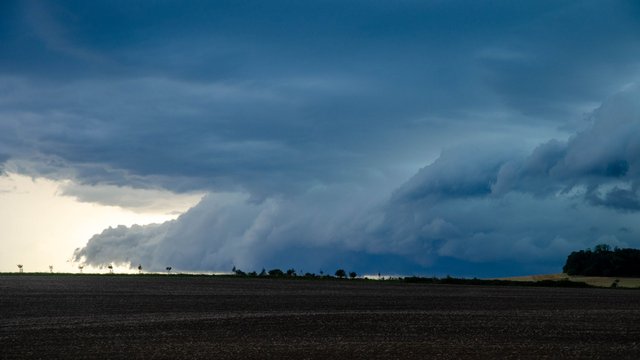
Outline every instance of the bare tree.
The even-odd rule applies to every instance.
[[[17,266],[19,269],[19,273],[23,273],[23,266],[22,264],[18,264]]]

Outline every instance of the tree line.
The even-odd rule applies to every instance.
[[[326,274],[321,270],[319,276],[314,273],[307,272],[303,274],[301,273],[299,274],[296,270],[292,268],[285,271],[277,268],[267,271],[264,267],[260,273],[255,271],[245,272],[239,269],[234,266],[231,272],[238,276],[255,277],[295,277],[300,276],[308,278],[330,278],[334,276]],[[353,271],[348,273],[343,269],[338,269],[335,273],[335,277],[341,278],[346,278],[347,276],[353,279],[357,277],[357,273]]]
[[[640,277],[640,250],[629,248],[615,248],[612,250],[610,246],[605,244],[600,244],[595,246],[593,250],[589,249],[571,252],[567,259],[562,271],[570,275],[596,276],[619,277]]]

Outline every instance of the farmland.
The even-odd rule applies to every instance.
[[[640,288],[640,278],[620,277],[609,277],[591,276],[569,275],[560,273],[562,274],[549,274],[502,278],[503,280],[516,281],[525,281],[529,282],[534,281],[542,281],[549,280],[554,281],[567,280],[575,282],[582,282],[592,286],[601,287],[611,287],[611,285],[615,283],[617,287],[632,288]]]
[[[24,274],[0,276],[0,341],[2,358],[205,358],[228,359],[235,358],[378,359],[401,358],[412,359],[437,358],[636,358],[640,350],[640,291],[619,289],[520,287],[412,284],[398,282],[235,278],[207,276],[36,276]]]

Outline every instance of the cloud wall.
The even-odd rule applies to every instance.
[[[203,194],[208,194],[199,204],[176,221],[158,226],[109,229],[91,239],[77,254],[91,264],[122,261],[163,269],[166,264],[185,269],[278,266],[330,267],[350,265],[363,271],[476,273],[481,266],[489,273],[557,271],[561,252],[603,240],[633,244],[638,203],[637,91],[631,88],[600,105],[605,98],[640,80],[640,8],[636,1],[585,1],[485,2],[453,1],[225,1],[154,2],[106,1],[5,0],[0,10],[0,166],[6,172],[65,183],[58,195],[139,212],[187,208]],[[10,221],[0,217],[0,230]]]
[[[342,266],[358,266],[370,270],[373,264],[367,262],[367,256],[376,256],[375,260],[401,258],[407,262],[396,270],[429,273],[442,258],[460,262],[450,270],[465,273],[474,264],[492,262],[518,262],[522,264],[539,264],[537,270],[547,270],[548,263],[555,263],[558,271],[564,258],[571,251],[604,242],[615,246],[638,246],[640,190],[640,93],[636,87],[631,87],[609,99],[590,115],[591,126],[565,140],[551,140],[541,144],[532,151],[525,152],[513,142],[498,144],[487,142],[471,144],[444,151],[437,160],[423,168],[391,194],[373,194],[365,188],[334,187],[313,189],[295,197],[271,197],[255,202],[246,194],[211,194],[175,221],[153,226],[109,229],[91,238],[87,246],[76,253],[77,259],[96,265],[114,261],[149,264],[149,268],[161,269],[168,263],[182,269],[228,270],[233,265],[248,269],[258,269],[270,266],[308,266],[315,269],[329,266],[339,259],[345,262]],[[360,259],[348,256],[352,252],[361,253]],[[505,273],[523,271],[515,267]]]

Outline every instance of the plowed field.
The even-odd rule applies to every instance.
[[[318,281],[168,276],[18,276],[0,275],[0,354],[1,358],[130,359],[142,358],[193,359],[377,359],[480,358],[577,358],[640,359],[640,290],[430,285],[368,281]]]

